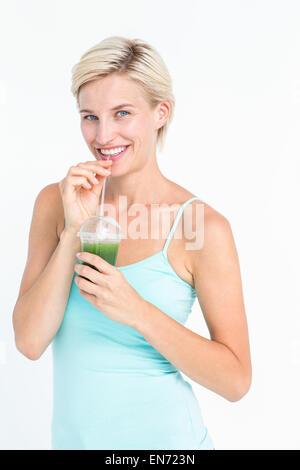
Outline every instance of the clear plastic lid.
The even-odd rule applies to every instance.
[[[88,218],[81,227],[79,232],[76,235],[82,239],[113,240],[120,240],[124,238],[120,226],[114,218],[106,216],[93,216]]]

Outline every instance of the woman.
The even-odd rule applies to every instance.
[[[111,36],[86,52],[73,69],[72,91],[79,107],[82,134],[95,160],[71,166],[65,178],[44,188],[36,199],[30,231],[28,258],[13,316],[16,344],[19,351],[32,360],[38,359],[51,342],[53,349],[54,373],[54,402],[52,428],[52,449],[214,449],[214,444],[203,421],[199,404],[189,383],[182,378],[181,371],[193,380],[230,401],[238,401],[248,392],[251,381],[251,361],[238,258],[230,225],[226,218],[187,190],[164,176],[157,165],[156,146],[162,145],[174,112],[174,100],[169,73],[159,54],[143,40]],[[145,237],[128,236],[121,242],[115,267],[98,256],[85,252],[76,258],[81,246],[77,233],[85,220],[95,214],[104,181],[108,174],[105,196],[106,205],[113,209],[124,234],[125,224],[136,228],[136,204],[145,209],[138,221],[146,228],[155,206],[158,215],[170,213],[169,206],[177,206],[166,237],[154,237],[148,228]],[[209,340],[195,333],[184,326],[197,295],[211,336]],[[127,208],[122,208],[121,197],[126,197]],[[99,271],[81,263],[93,264]],[[180,227],[184,235],[176,236]]]

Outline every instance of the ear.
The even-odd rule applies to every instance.
[[[159,103],[156,110],[156,128],[157,130],[165,125],[169,117],[170,113],[170,105],[169,101],[164,101],[160,103]]]

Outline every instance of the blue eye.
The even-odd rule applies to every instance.
[[[88,115],[83,118],[88,120],[90,119],[86,119],[91,116],[95,117],[97,117],[92,115]]]
[[[117,115],[119,113],[125,113],[129,114],[129,112],[122,110],[123,111],[118,111]]]

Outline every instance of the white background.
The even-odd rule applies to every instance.
[[[50,346],[38,361],[31,361],[17,351],[14,342],[12,315],[26,261],[29,229],[35,197],[44,186],[62,179],[70,166],[93,158],[82,137],[75,100],[70,92],[71,68],[85,51],[106,37],[114,35],[145,39],[157,49],[165,61],[173,79],[176,108],[164,151],[158,154],[159,165],[165,175],[200,197],[230,221],[239,255],[251,347],[253,378],[251,389],[242,400],[232,403],[191,380],[207,426],[217,449],[300,449],[299,420],[300,373],[299,244],[299,185],[300,87],[300,3],[296,1],[246,1],[154,0],[148,1],[9,0],[1,2],[0,20],[1,66],[0,84],[1,174],[1,307],[0,330],[0,449],[50,449],[50,428],[52,408],[52,360]],[[186,326],[204,336],[209,337],[197,299]]]

